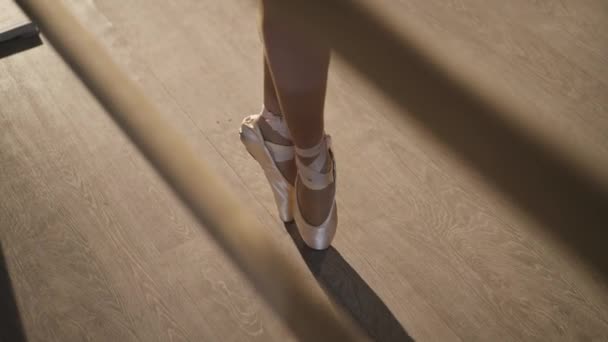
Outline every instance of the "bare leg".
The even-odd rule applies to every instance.
[[[281,111],[279,102],[277,94],[272,78],[268,64],[265,55],[264,57],[264,104],[267,109],[271,112],[275,114],[280,115]]]
[[[306,35],[292,27],[289,22],[274,14],[262,0],[262,34],[265,46],[266,58],[275,89],[280,105],[281,111],[285,118],[294,143],[298,148],[309,148],[319,144],[324,134],[324,124],[323,115],[330,55],[330,49],[322,43],[311,41]],[[311,190],[303,186],[299,186],[297,196],[302,214],[311,225],[320,225],[327,217],[332,204],[336,186],[332,184],[323,190]],[[309,163],[313,160],[301,160],[305,163]],[[324,171],[329,167],[329,158]]]
[[[272,79],[266,58],[264,58],[264,105],[267,110],[276,115],[282,116],[278,98]],[[272,127],[263,120],[260,120],[259,125],[265,140],[282,145],[293,145],[292,141],[285,138],[271,128]],[[276,163],[279,170],[290,184],[294,185],[297,172],[295,161],[278,162]]]

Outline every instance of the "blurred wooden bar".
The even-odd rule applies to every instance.
[[[175,192],[227,255],[240,269],[267,302],[301,341],[367,341],[363,335],[342,312],[333,305],[319,288],[304,285],[304,276],[290,259],[284,258],[280,250],[268,235],[262,234],[262,227],[253,223],[254,218],[241,201],[228,191],[223,182],[194,151],[183,137],[169,125],[165,118],[147,98],[136,84],[117,66],[108,53],[61,2],[52,4],[43,0],[18,0],[17,2],[26,13],[40,25],[45,35],[75,73]]]
[[[557,155],[567,165],[581,166],[585,190],[608,174],[608,71],[605,67],[608,18],[604,0],[536,1],[477,1],[409,0],[366,2],[372,13],[425,54],[413,62],[433,61],[423,73],[431,76],[402,91],[410,101],[440,79],[442,89],[466,85],[465,95],[481,95],[488,115],[453,113],[441,106],[462,106],[455,100],[437,96],[414,103],[390,101],[379,89],[392,87],[374,78],[387,70],[382,64],[370,83],[363,68],[345,63],[346,45],[332,62],[327,101],[327,131],[333,135],[337,162],[340,226],[333,249],[323,254],[300,252],[276,216],[272,195],[260,169],[238,142],[237,131],[241,118],[260,109],[262,59],[257,27],[257,4],[253,1],[215,1],[107,0],[93,1],[63,0],[97,38],[193,148],[255,214],[248,233],[268,235],[303,276],[302,286],[312,289],[322,284],[370,335],[381,341],[404,340],[407,334],[420,341],[568,341],[608,339],[608,292],[601,270],[563,234],[534,215],[530,201],[555,196],[546,206],[564,202],[562,190],[573,186],[572,178],[538,168]],[[0,242],[25,333],[29,341],[293,341],[295,337],[220,250],[76,78],[49,44],[0,59]],[[516,169],[522,196],[553,179],[567,179],[566,188],[554,184],[528,199],[504,191],[515,182],[512,161],[528,160],[539,151],[533,146],[496,146],[505,136],[491,136],[506,127],[551,147],[530,173],[537,180],[539,169],[547,177],[530,186],[528,168]],[[524,151],[522,156],[506,153],[492,170],[468,146],[476,147],[484,154]],[[411,83],[400,74],[410,67],[400,60],[393,67],[395,85]],[[571,196],[574,212],[564,212],[567,221],[582,205],[579,189]],[[583,232],[597,226],[583,217],[574,228]],[[452,137],[433,125],[455,125]],[[473,129],[489,121],[497,124],[494,130]],[[493,172],[513,182],[494,183]],[[441,79],[439,70],[446,70],[452,81]],[[332,26],[321,17],[312,24]],[[439,112],[428,112],[430,99]],[[370,52],[359,58],[375,58]]]

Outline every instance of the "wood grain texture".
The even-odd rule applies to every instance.
[[[22,11],[11,1],[2,1],[0,4],[0,32],[2,32],[23,23],[29,22],[28,18],[24,15]]]
[[[32,341],[281,341],[293,339],[181,206],[49,47],[45,46],[0,60],[0,238],[27,336]],[[334,248],[380,298],[409,335],[419,341],[602,341],[608,339],[608,290],[584,264],[518,210],[410,122],[402,120],[395,109],[364,80],[337,60],[332,63],[327,108],[327,130],[334,136],[339,178],[340,225]],[[120,63],[207,160],[249,204],[290,257],[301,258],[276,216],[273,200],[262,173],[241,146],[236,134],[242,116],[258,110],[261,97],[261,49],[257,32],[255,3],[246,1],[66,1],[92,32],[98,35]],[[375,7],[398,18],[394,24],[433,37],[438,51],[477,80],[529,106],[534,116],[514,118],[571,149],[600,172],[608,170],[608,106],[607,39],[608,8],[603,0],[552,1],[377,1]]]

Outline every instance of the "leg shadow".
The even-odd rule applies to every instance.
[[[14,293],[4,256],[1,244],[0,245],[0,342],[25,342],[26,338],[16,302]]]
[[[308,248],[300,236],[295,223],[286,223],[285,227],[295,244],[307,265],[321,286],[334,302],[340,306],[345,312],[349,313],[354,320],[364,332],[375,341],[414,341],[383,302],[349,264],[345,261],[337,250],[332,247],[323,251],[319,251]]]

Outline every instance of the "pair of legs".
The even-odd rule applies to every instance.
[[[260,127],[265,140],[282,145],[293,145],[301,149],[308,149],[320,143],[324,136],[324,106],[330,57],[330,49],[326,44],[312,40],[302,32],[290,25],[289,21],[273,12],[266,0],[261,0],[262,9],[261,32],[265,48],[264,69],[264,106],[275,115],[283,115],[291,136],[291,141],[283,137],[262,120]],[[314,191],[301,185],[296,194],[302,215],[311,225],[319,225],[327,218],[332,205],[335,191],[335,183],[326,188]],[[280,171],[291,184],[298,183],[296,161],[276,163]],[[315,159],[298,156],[303,164],[308,164]],[[328,157],[323,172],[330,167],[331,161]]]

